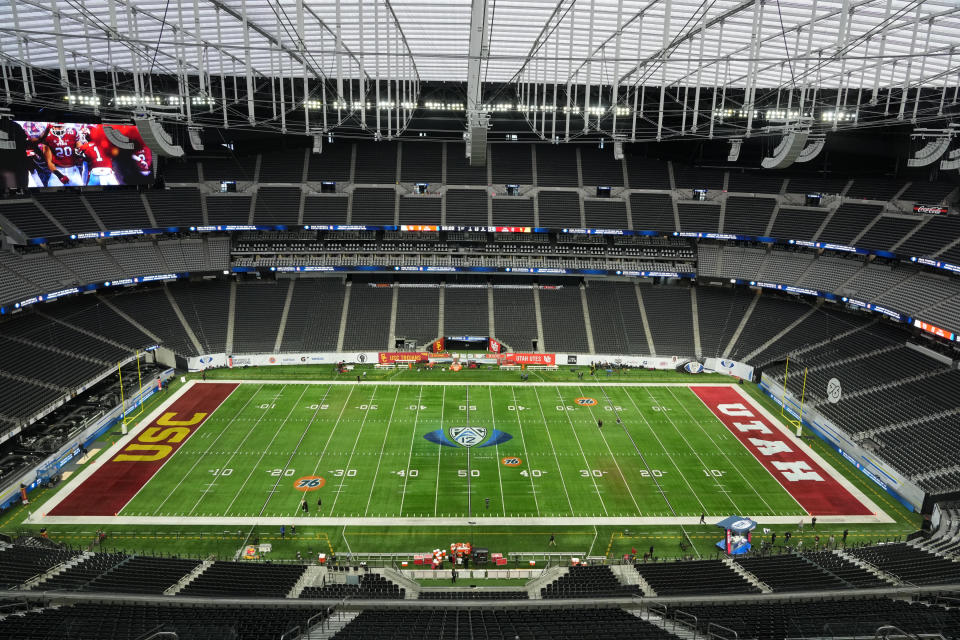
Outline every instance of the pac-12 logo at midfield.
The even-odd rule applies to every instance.
[[[487,433],[487,429],[482,427],[462,426],[458,427],[454,427],[450,429],[450,437],[458,444],[464,447],[469,448],[479,444],[486,438]]]
[[[449,428],[446,432],[442,428],[425,434],[424,438],[441,446],[469,448],[495,446],[506,442],[512,439],[512,435],[497,429],[489,429],[485,427],[471,426],[457,426]]]

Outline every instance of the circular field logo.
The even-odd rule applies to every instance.
[[[580,397],[575,399],[575,403],[580,406],[596,406],[598,403],[596,399],[589,397]]]
[[[522,463],[522,459],[515,457],[506,457],[502,459],[502,463],[504,466],[513,467],[520,466]]]
[[[303,476],[294,481],[294,488],[299,491],[307,492],[317,490],[321,488],[325,485],[325,480],[322,476]]]

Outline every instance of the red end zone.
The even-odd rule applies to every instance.
[[[721,421],[801,505],[810,515],[875,515],[816,462],[779,428],[775,427],[756,408],[734,389],[727,386],[719,387],[707,387],[698,386],[690,388]]]
[[[209,416],[233,391],[238,385],[234,383],[196,384],[170,406],[164,409],[162,413],[54,508],[47,515],[62,516],[115,516]]]

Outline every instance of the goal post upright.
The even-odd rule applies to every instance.
[[[805,390],[808,371],[807,367],[803,367],[803,373],[801,389],[801,395],[799,401],[799,415],[795,420],[787,408],[786,391],[787,391],[789,376],[789,355],[786,360],[783,387],[781,401],[781,417],[787,422],[795,427],[797,437],[801,437],[802,429],[803,408],[805,399]]]
[[[136,420],[143,413],[143,404],[138,405],[138,410],[130,415],[127,414],[127,409],[125,405],[125,392],[122,371],[123,361],[118,361],[117,367],[120,381],[121,411],[121,421],[122,431],[125,433],[128,424]],[[143,389],[142,378],[142,372],[140,366],[141,351],[135,350],[134,355],[137,371],[137,388],[132,397],[142,393]]]

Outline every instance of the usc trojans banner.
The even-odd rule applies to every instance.
[[[401,362],[427,362],[431,355],[440,355],[427,352],[379,352],[378,359],[380,364],[391,364]]]

